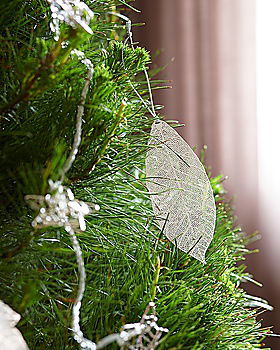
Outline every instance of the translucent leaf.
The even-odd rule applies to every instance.
[[[160,226],[167,238],[180,249],[204,263],[206,251],[213,237],[216,216],[215,203],[213,194],[208,177],[203,166],[197,156],[186,142],[181,138],[177,132],[166,123],[162,121],[155,121],[152,126],[151,135],[149,142],[150,148],[147,153],[146,162],[146,168],[147,186],[150,192],[153,209]]]

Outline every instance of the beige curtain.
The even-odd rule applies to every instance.
[[[145,26],[134,30],[134,39],[146,47],[155,56],[157,49],[161,53],[154,58],[157,66],[168,66],[159,76],[171,82],[172,88],[155,93],[156,102],[166,106],[162,113],[169,119],[176,119],[187,124],[180,132],[192,146],[197,145],[199,150],[204,144],[208,146],[206,163],[212,166],[212,173],[216,175],[221,173],[229,177],[224,186],[234,198],[235,213],[239,217],[238,221],[247,232],[251,233],[260,227],[258,211],[258,184],[257,143],[255,57],[255,0],[138,0],[133,4],[143,12],[136,16],[138,22],[145,22]],[[265,288],[257,289],[253,286],[245,286],[251,294],[263,296],[279,307],[279,301],[271,289],[274,281],[269,276],[269,266],[265,264],[265,252],[249,257],[246,262],[256,278],[264,282]],[[266,325],[277,324],[277,308],[275,312],[266,315]],[[254,245],[261,248],[263,243],[259,241]]]

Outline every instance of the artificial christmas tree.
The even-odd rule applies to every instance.
[[[131,23],[126,13],[134,8],[120,0],[93,1],[65,0],[33,1],[3,0],[1,4],[1,179],[1,244],[0,299],[22,315],[18,326],[30,349],[50,349],[103,348],[151,349],[157,347],[161,349],[252,349],[259,347],[268,330],[255,320],[259,306],[270,309],[266,303],[248,295],[240,288],[240,282],[251,278],[242,264],[237,265],[249,251],[244,246],[249,240],[234,224],[230,207],[223,198],[222,177],[210,178],[216,204],[216,226],[213,240],[206,254],[205,265],[195,259],[168,240],[152,209],[145,170],[145,158],[152,145],[147,144],[152,123],[160,117],[153,104],[151,90],[156,85],[150,81],[146,70],[151,58],[144,49],[133,46]]]

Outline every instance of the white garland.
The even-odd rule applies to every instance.
[[[159,344],[159,340],[163,333],[167,333],[169,329],[160,327],[156,324],[158,319],[156,315],[155,306],[155,302],[150,302],[147,307],[142,317],[140,322],[136,323],[129,324],[125,324],[121,329],[120,333],[110,335],[104,338],[97,344],[96,349],[101,349],[114,342],[117,342],[121,349],[138,350],[154,350],[157,346]]]
[[[48,0],[50,7],[52,19],[50,23],[50,27],[52,31],[55,35],[56,42],[59,38],[60,32],[60,24],[64,22],[65,23],[74,28],[82,27],[88,34],[93,34],[93,32],[89,25],[92,18],[94,14],[88,6],[83,2],[79,0]]]
[[[75,340],[80,344],[81,348],[87,348],[92,350],[96,349],[95,344],[84,337],[80,327],[80,310],[86,284],[86,275],[82,253],[78,240],[75,234],[75,229],[79,228],[82,232],[86,230],[86,226],[84,216],[90,214],[90,209],[88,205],[82,201],[76,200],[71,190],[68,188],[63,187],[60,181],[54,182],[49,179],[49,184],[50,192],[44,196],[36,195],[27,195],[26,198],[32,208],[39,211],[38,214],[32,222],[32,225],[35,229],[38,228],[53,226],[57,226],[64,227],[65,231],[69,234],[76,257],[79,275],[79,280],[78,291],[72,311],[72,330]],[[96,203],[93,207],[93,210],[97,211],[101,208]]]
[[[82,201],[76,200],[71,190],[62,185],[65,176],[72,166],[77,154],[81,140],[82,126],[82,120],[84,113],[84,106],[89,87],[93,74],[93,65],[91,61],[85,57],[84,53],[75,49],[70,53],[77,56],[88,69],[86,80],[82,91],[80,104],[79,104],[76,117],[76,130],[71,151],[63,167],[61,177],[61,181],[55,181],[49,180],[49,193],[44,196],[36,195],[27,195],[26,198],[32,208],[39,212],[32,222],[33,228],[39,228],[53,226],[57,226],[64,227],[65,231],[69,234],[76,257],[79,275],[79,280],[78,291],[72,311],[72,330],[74,338],[82,349],[94,350],[103,348],[115,341],[122,349],[126,348],[130,350],[151,350],[155,349],[162,334],[169,331],[157,325],[157,318],[155,312],[155,304],[152,302],[149,303],[139,323],[127,324],[123,326],[120,333],[110,335],[104,338],[97,344],[89,340],[84,337],[80,327],[80,310],[85,289],[86,283],[86,275],[82,253],[75,231],[77,229],[84,231],[86,230],[85,215],[90,214],[90,209],[88,205]],[[90,34],[94,34],[89,26],[90,21],[93,17],[93,13],[86,4],[79,0],[49,0],[52,16],[52,20],[50,24],[51,29],[55,34],[55,40],[58,40],[60,33],[60,23],[66,23],[74,28],[81,27]],[[136,90],[136,93],[152,115],[155,116],[155,112],[152,97],[151,89],[146,70],[144,70],[150,95],[151,105],[151,110]],[[115,13],[111,13],[125,20],[128,34],[128,39],[133,48],[131,26],[131,22],[126,16]],[[93,210],[100,210],[99,205],[95,204]],[[64,47],[68,45],[68,41],[61,44]],[[130,81],[131,86],[135,91],[134,87]]]

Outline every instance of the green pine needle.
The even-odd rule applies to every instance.
[[[110,333],[118,332],[125,323],[138,322],[149,301],[155,300],[160,325],[170,329],[162,338],[158,349],[235,349],[255,349],[260,347],[269,330],[262,327],[255,317],[260,310],[252,307],[254,303],[240,287],[241,282],[251,278],[241,262],[249,251],[246,247],[249,238],[235,226],[230,207],[223,198],[222,177],[211,178],[217,205],[217,220],[214,238],[206,257],[206,266],[179,250],[164,237],[155,223],[148,192],[145,186],[144,162],[150,127],[153,121],[135,91],[148,103],[147,85],[143,71],[150,62],[149,54],[142,48],[133,49],[121,42],[125,35],[125,24],[108,12],[124,9],[125,1],[86,1],[95,13],[91,26],[94,32],[92,37],[77,29],[75,35],[66,28],[62,35],[70,42],[66,50],[56,44],[49,29],[50,11],[46,1],[14,1],[4,0],[1,4],[1,55],[0,68],[2,79],[1,92],[0,215],[1,219],[0,250],[0,298],[21,314],[22,318],[19,327],[31,349],[77,349],[71,334],[71,310],[77,291],[78,280],[76,260],[68,234],[61,228],[32,229],[31,222],[36,214],[27,205],[24,196],[28,194],[45,195],[48,191],[48,179],[58,180],[64,163],[72,147],[76,114],[87,70],[84,64],[69,54],[74,47],[84,52],[94,65],[94,72],[85,106],[82,140],[76,160],[64,184],[70,186],[77,198],[86,202],[100,204],[100,211],[87,216],[87,231],[77,233],[83,252],[87,274],[86,291],[82,306],[81,327],[86,336],[96,342]],[[114,344],[107,348],[118,349]],[[35,75],[34,84],[29,85]]]

